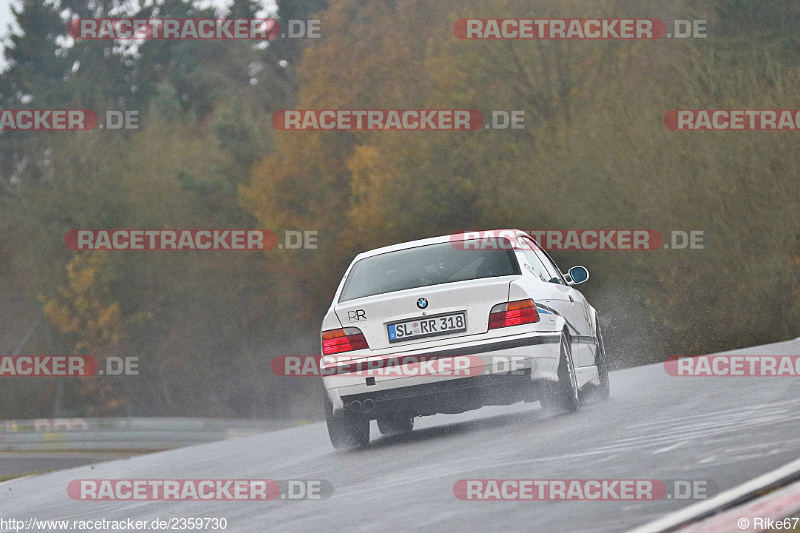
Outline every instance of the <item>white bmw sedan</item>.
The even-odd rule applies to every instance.
[[[519,230],[497,230],[449,235],[388,246],[359,254],[347,269],[321,326],[322,368],[326,417],[331,442],[335,448],[354,448],[370,443],[370,420],[376,419],[381,433],[387,435],[412,431],[415,417],[444,413],[458,413],[488,405],[506,405],[521,401],[540,401],[544,409],[557,412],[575,411],[587,394],[603,398],[610,394],[606,357],[595,310],[574,286],[588,280],[588,272],[583,266],[572,267],[565,276],[532,237]]]

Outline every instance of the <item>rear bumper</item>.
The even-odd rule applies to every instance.
[[[379,373],[363,374],[337,374],[323,377],[324,386],[332,403],[334,416],[345,416],[345,412],[355,414],[351,402],[368,400],[369,410],[359,410],[359,415],[374,418],[384,414],[397,413],[419,416],[428,414],[461,412],[487,405],[508,403],[521,400],[531,389],[531,380],[557,380],[560,334],[556,332],[528,332],[482,342],[473,342],[433,349],[407,350],[402,356],[424,355],[426,359],[434,359],[444,363],[449,359],[460,361],[461,368],[467,368],[466,372],[428,372],[416,375],[408,366],[400,365],[392,376]],[[365,361],[381,361],[399,354],[368,357]]]
[[[529,369],[519,372],[499,374],[490,374],[473,377],[442,381],[365,393],[342,396],[342,400],[347,407],[347,413],[372,419],[386,415],[394,415],[411,417],[431,415],[439,413],[452,414],[480,408],[486,405],[499,405],[534,399]],[[354,412],[350,406],[356,404],[362,406],[358,412]],[[369,403],[370,408],[362,407]]]

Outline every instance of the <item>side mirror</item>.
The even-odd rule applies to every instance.
[[[569,285],[576,285],[584,282],[589,279],[589,272],[585,267],[581,266],[576,266],[569,269],[568,274],[569,277],[568,282]]]

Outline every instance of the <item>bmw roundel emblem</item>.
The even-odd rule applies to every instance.
[[[428,306],[428,300],[425,298],[419,298],[416,303],[417,307],[421,309],[426,309]]]

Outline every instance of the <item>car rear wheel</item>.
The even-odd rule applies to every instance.
[[[548,384],[541,401],[543,409],[549,413],[574,412],[580,407],[580,400],[577,382],[577,377],[572,356],[570,342],[566,333],[562,331],[560,343],[560,357],[558,371],[558,382]]]
[[[331,443],[335,449],[352,449],[365,446],[369,443],[370,437],[370,425],[368,419],[352,417],[337,418],[333,416],[332,407],[332,403],[325,393],[324,404],[327,426]]]
[[[588,401],[599,401],[607,399],[610,395],[610,387],[609,382],[607,358],[601,333],[598,325],[596,330],[597,346],[594,362],[598,372],[599,384],[592,384],[585,386],[586,391],[581,391],[581,399]]]
[[[388,416],[386,417],[381,417],[377,419],[378,427],[381,434],[385,436],[396,435],[412,432],[414,425],[414,417],[398,416]]]

